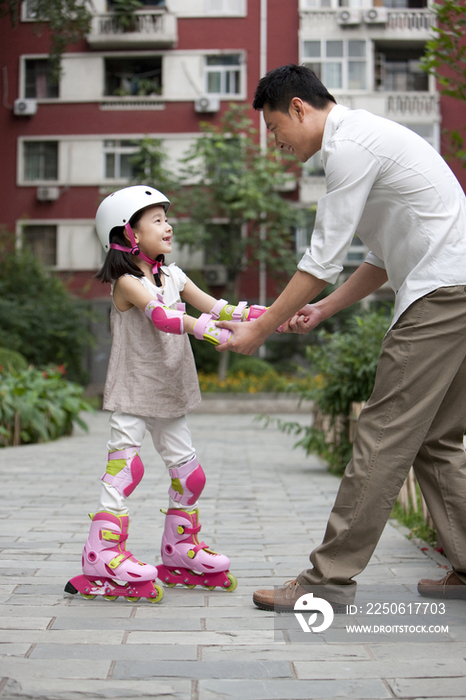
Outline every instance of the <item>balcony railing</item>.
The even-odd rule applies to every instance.
[[[436,119],[439,117],[439,94],[420,93],[418,94],[411,92],[409,93],[394,93],[386,95],[386,116],[389,118],[398,118],[405,115],[414,116],[432,117]]]
[[[432,12],[428,10],[388,10],[388,17],[387,28],[393,30],[429,30],[432,26],[434,22],[434,16]]]
[[[365,109],[373,113],[396,121],[406,117],[415,118],[422,117],[422,123],[437,123],[440,117],[439,94],[430,92],[396,92],[374,91],[356,94],[334,94],[337,102],[353,109]]]
[[[177,20],[176,16],[167,12],[153,11],[134,12],[128,27],[123,23],[116,13],[110,13],[94,16],[90,35],[86,39],[92,48],[170,48],[177,44]]]
[[[367,13],[371,8],[354,8],[351,14],[351,21],[341,21],[341,13],[349,8],[329,9],[317,8],[301,10],[301,30],[310,35],[318,35],[320,31],[339,30],[345,31],[356,30],[365,35],[390,38],[406,38],[427,39],[432,35],[431,27],[435,24],[435,15],[430,9],[405,9],[385,8],[380,20],[373,21]]]

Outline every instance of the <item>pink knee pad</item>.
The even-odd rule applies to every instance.
[[[172,482],[169,488],[169,494],[172,499],[183,506],[193,506],[197,501],[204,488],[206,479],[204,471],[195,456],[192,460],[176,468],[169,469],[169,474]]]
[[[111,485],[125,498],[129,496],[139,484],[143,477],[144,473],[144,466],[139,455],[140,447],[134,447],[119,451],[112,452],[108,454],[108,461],[106,471],[102,477],[102,481]]]
[[[152,320],[155,327],[159,330],[166,333],[181,335],[184,333],[184,325],[183,320],[184,312],[179,309],[173,309],[163,306],[163,304],[155,300],[151,300],[147,305],[145,309],[145,315]]]

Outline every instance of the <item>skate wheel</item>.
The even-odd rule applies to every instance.
[[[163,589],[159,586],[154,584],[154,590],[155,590],[157,594],[156,596],[151,598],[147,598],[147,600],[151,603],[160,603],[164,596],[164,594]]]
[[[236,588],[238,583],[236,577],[230,573],[225,574],[230,582],[230,586],[224,588],[226,589],[223,590],[230,592],[234,591]]]
[[[196,584],[182,584],[185,589],[189,589],[190,590],[195,588],[196,586]]]
[[[92,600],[96,598],[96,595],[91,595],[82,593],[80,594],[84,599],[88,600]]]
[[[205,590],[212,591],[217,587],[215,586],[209,586],[205,585],[201,587]]]
[[[168,582],[163,582],[163,586],[168,588],[172,588],[176,586],[176,583]]]
[[[125,600],[129,602],[136,602],[140,600],[140,597],[134,596],[125,596]]]
[[[117,599],[118,597],[117,595],[111,596],[113,595],[103,595],[103,598],[108,601],[113,601]]]

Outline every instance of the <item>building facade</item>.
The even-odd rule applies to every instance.
[[[450,128],[462,117],[458,104],[441,100],[434,79],[421,71],[419,64],[434,19],[427,0],[141,0],[143,5],[123,29],[116,16],[110,0],[94,0],[95,13],[88,38],[69,48],[62,58],[62,75],[54,81],[47,59],[49,47],[48,31],[34,32],[34,0],[25,0],[18,28],[12,29],[7,19],[2,19],[2,106],[0,112],[3,164],[1,175],[3,200],[1,222],[14,237],[17,246],[29,246],[42,261],[63,276],[73,292],[90,299],[105,312],[109,306],[109,289],[93,279],[104,255],[93,227],[94,214],[104,194],[128,183],[131,173],[131,158],[143,136],[160,139],[174,167],[200,132],[200,121],[216,123],[231,101],[250,104],[258,81],[266,71],[286,63],[303,63],[315,70],[338,102],[353,108],[362,108],[409,126],[441,151],[442,116]],[[297,205],[312,211],[325,188],[319,153],[305,165],[294,195]],[[93,382],[102,382],[106,367],[108,340],[100,327],[100,346],[90,363]],[[254,303],[257,299],[259,270],[248,270],[237,292]],[[180,249],[175,258],[187,271],[204,267],[203,252],[189,256]],[[363,260],[364,250],[356,238],[347,260],[348,272]],[[296,232],[297,255],[306,247],[312,227],[312,213],[308,228]],[[264,138],[264,126],[259,114],[250,109],[250,116]],[[209,279],[214,294],[221,293],[221,275]],[[466,185],[465,173],[456,167],[455,173]]]

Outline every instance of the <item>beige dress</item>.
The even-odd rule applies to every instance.
[[[180,336],[164,333],[156,329],[144,312],[135,307],[121,313],[112,302],[110,322],[113,339],[104,392],[103,409],[111,411],[117,411],[145,417],[177,418],[195,409],[201,400],[197,374],[189,339],[186,334]],[[163,268],[165,284],[163,288],[156,287],[146,277],[138,278],[143,286],[156,297],[161,294],[165,306],[175,308],[186,281],[186,274],[174,264]]]

